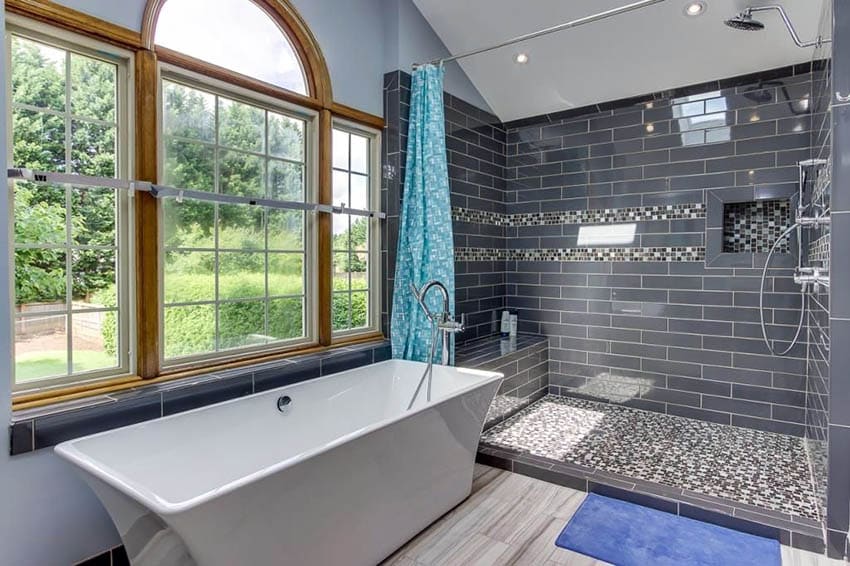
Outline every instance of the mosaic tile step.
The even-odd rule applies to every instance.
[[[708,495],[818,521],[817,507],[802,439],[794,437],[706,422],[578,399],[548,395],[482,434],[482,441],[485,445],[586,467]]]

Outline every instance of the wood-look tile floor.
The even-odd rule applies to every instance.
[[[509,472],[476,464],[472,493],[469,498],[410,541],[384,562],[382,566],[402,566],[461,565],[465,566],[516,565],[552,566],[559,565],[584,566],[601,566],[607,563],[557,547],[553,542],[584,499],[585,493]],[[845,562],[782,546],[782,566],[842,566]]]

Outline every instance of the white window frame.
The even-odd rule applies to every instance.
[[[134,54],[124,49],[17,15],[6,13],[6,94],[7,98],[6,119],[8,137],[6,151],[8,167],[18,165],[13,162],[14,133],[12,128],[11,37],[15,35],[67,51],[116,65],[116,154],[117,160],[116,177],[120,179],[133,179],[135,149],[134,142],[135,75]],[[109,369],[72,373],[54,378],[43,378],[20,384],[16,382],[14,353],[11,362],[11,384],[13,393],[17,394],[131,375],[136,372],[135,275],[135,259],[134,193],[120,190],[116,192],[119,216],[116,220],[116,253],[118,257],[116,275],[117,308],[120,322],[116,331],[117,366]],[[15,308],[15,283],[14,196],[12,182],[9,180],[8,202],[9,216],[8,231],[9,237],[8,264],[10,283],[9,303],[14,314]],[[12,316],[9,321],[14,350],[16,316]],[[66,314],[74,310],[71,303],[64,308]],[[70,329],[68,333],[69,350],[73,347]],[[70,108],[66,108],[65,116],[70,116]],[[68,242],[68,249],[74,248]]]
[[[379,332],[381,327],[382,291],[381,238],[381,227],[380,220],[376,215],[369,218],[368,247],[368,262],[367,266],[369,287],[367,294],[368,312],[367,326],[337,331],[332,330],[332,338],[338,341],[342,339]],[[337,129],[369,138],[370,146],[369,196],[368,201],[369,210],[376,211],[381,210],[381,131],[361,124],[335,117],[332,122],[332,129]],[[330,254],[333,258],[333,248]],[[332,203],[336,206],[341,203]],[[332,308],[332,304],[327,307]]]
[[[213,78],[166,63],[159,63],[157,85],[159,102],[157,112],[158,178],[163,178],[165,138],[163,130],[163,81],[167,80],[233,100],[260,107],[266,110],[288,115],[305,121],[305,171],[304,198],[307,203],[318,203],[318,157],[319,116],[318,112]],[[279,341],[272,344],[243,347],[166,359],[165,355],[164,284],[165,277],[164,222],[161,222],[158,246],[160,253],[159,265],[160,353],[161,368],[165,371],[179,370],[183,367],[194,367],[200,362],[226,361],[252,354],[274,353],[318,343],[318,284],[317,269],[318,232],[315,214],[308,211],[305,215],[304,254],[304,307],[305,317],[303,338]],[[162,203],[159,203],[159,217],[163,217]],[[218,298],[213,304],[218,304]]]

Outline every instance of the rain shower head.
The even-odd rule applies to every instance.
[[[731,18],[724,21],[725,25],[737,30],[748,31],[762,31],[766,26],[761,22],[754,19],[750,10],[747,10],[742,12]]]
[[[779,5],[772,5],[768,6],[750,6],[735,16],[724,21],[725,25],[736,30],[749,31],[762,31],[766,26],[761,22],[753,18],[753,12],[776,11],[780,16],[795,44],[800,48],[818,47],[826,43],[831,43],[830,39],[818,36],[814,41],[803,42],[799,37],[793,25],[787,15],[783,7]]]

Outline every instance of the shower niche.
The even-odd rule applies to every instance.
[[[732,202],[724,204],[723,221],[723,253],[767,253],[784,231],[792,224],[791,199],[766,199],[747,202]],[[791,253],[787,237],[777,244],[776,253],[781,254]]]
[[[794,209],[790,200],[796,189],[790,185],[786,188],[777,186],[765,187],[739,187],[707,191],[706,267],[748,267],[755,268],[763,266],[769,251],[779,236],[794,222]],[[771,262],[771,267],[795,267],[794,251],[797,245],[795,234],[779,243]]]

